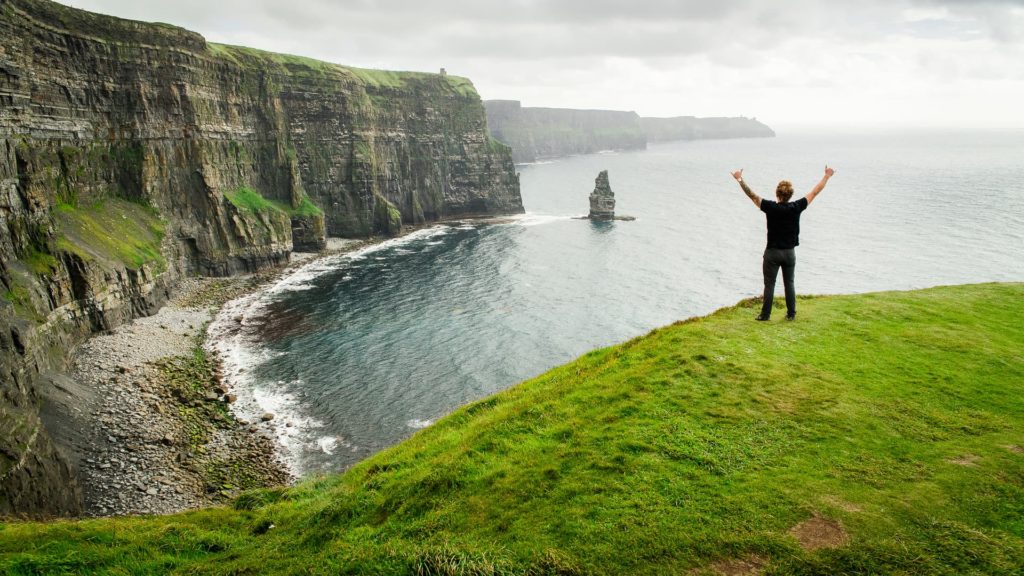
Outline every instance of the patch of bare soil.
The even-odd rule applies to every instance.
[[[742,559],[729,559],[717,562],[711,565],[712,572],[724,576],[757,576],[761,574],[768,563],[766,559],[757,555],[750,555]]]
[[[1024,454],[1024,447],[1017,445],[1003,445],[1003,448],[1013,453],[1018,454]]]
[[[981,459],[979,456],[972,454],[964,454],[954,458],[946,459],[949,463],[962,466],[976,466],[977,462]]]
[[[845,545],[850,538],[838,521],[815,515],[809,519],[798,524],[789,530],[789,534],[795,537],[804,550],[811,551],[826,548],[837,548]]]

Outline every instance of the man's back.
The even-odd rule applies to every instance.
[[[799,224],[801,212],[809,206],[806,198],[802,198],[796,201],[780,203],[765,199],[760,201],[760,209],[766,214],[767,222],[767,248],[790,249],[799,245]]]

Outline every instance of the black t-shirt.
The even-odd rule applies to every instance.
[[[800,214],[809,206],[806,197],[793,202],[780,203],[765,199],[760,202],[760,209],[766,214],[767,222],[767,248],[791,249],[799,245],[799,228]]]

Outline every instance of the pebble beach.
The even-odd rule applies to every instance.
[[[338,254],[362,243],[332,239],[325,254],[294,253],[288,266],[262,274],[228,278],[192,278],[183,280],[172,299],[155,315],[136,319],[104,334],[95,335],[75,350],[73,363],[67,375],[70,384],[89,392],[77,395],[69,411],[75,424],[71,460],[77,464],[86,515],[166,514],[215,504],[234,496],[244,489],[288,484],[294,480],[279,456],[273,436],[274,423],[260,419],[250,422],[230,410],[236,396],[225,384],[217,358],[202,351],[208,325],[225,302],[252,292],[290,270],[317,257]]]

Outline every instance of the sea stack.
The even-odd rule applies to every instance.
[[[595,188],[589,197],[590,201],[590,207],[589,218],[592,220],[614,220],[615,216],[614,212],[615,204],[614,194],[610,187],[607,170],[603,170],[598,175],[595,182]]]

